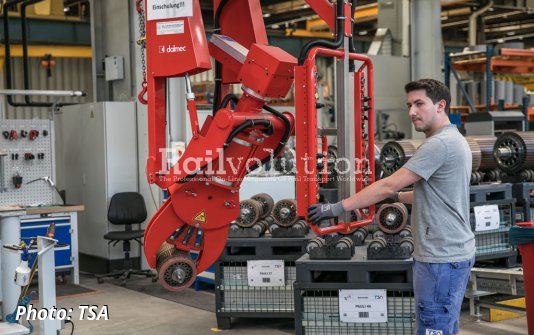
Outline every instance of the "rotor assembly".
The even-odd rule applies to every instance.
[[[385,144],[382,148],[380,152],[380,167],[384,178],[385,177],[390,176],[399,169],[414,155],[416,151],[422,143],[422,140],[403,140],[399,141],[392,141]]]
[[[189,253],[178,249],[173,245],[168,243],[164,243],[157,254],[157,267],[156,267],[160,283],[166,290],[177,292],[188,288],[194,281],[196,277],[196,266]]]
[[[386,204],[382,205],[377,212],[375,220],[379,230],[385,233],[390,234],[395,234],[401,231],[406,226],[408,217],[408,211],[405,205],[397,202],[398,203]]]
[[[273,218],[276,224],[282,227],[287,227],[291,226],[299,220],[299,216],[297,214],[297,204],[295,199],[282,199],[275,204],[272,213]]]
[[[507,132],[500,135],[496,141],[493,150],[493,155],[498,168],[502,171],[508,174],[515,174],[525,170],[534,169],[534,133],[530,132]]]

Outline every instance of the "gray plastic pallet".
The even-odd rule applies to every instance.
[[[501,184],[476,185],[470,186],[470,203],[480,203],[497,200],[506,200],[513,199],[512,188],[512,184],[506,183]]]
[[[294,261],[306,252],[305,246],[311,237],[299,238],[273,238],[265,236],[260,238],[228,238],[227,243],[219,258],[219,261],[243,261],[256,259],[269,260],[278,259]]]
[[[324,260],[310,259],[308,254],[304,255],[296,261],[297,273],[297,277],[296,281],[300,288],[312,287],[315,288],[332,288],[332,283],[336,283],[336,288],[352,288],[359,285],[363,288],[370,288],[405,289],[410,290],[413,288],[412,283],[412,259],[396,260],[368,260],[366,256],[367,252],[367,246],[355,247],[355,255],[349,260]]]

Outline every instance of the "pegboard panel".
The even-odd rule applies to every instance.
[[[0,120],[0,153],[7,154],[0,157],[0,205],[17,205],[28,206],[42,204],[44,205],[58,203],[60,200],[54,188],[44,180],[40,180],[27,184],[31,181],[48,176],[55,182],[55,170],[53,153],[53,129],[51,120]],[[18,188],[15,185],[13,176],[22,176],[22,182]]]

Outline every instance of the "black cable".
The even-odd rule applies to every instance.
[[[336,40],[334,41],[325,40],[321,39],[312,41],[306,44],[301,50],[298,60],[298,65],[302,65],[306,59],[308,54],[313,47],[325,47],[331,49],[338,49],[342,45],[344,36],[344,23],[343,25],[345,19],[344,14],[344,1],[337,1],[336,8]]]
[[[234,102],[236,105],[239,101],[239,98],[234,94],[227,94],[223,99],[221,103],[217,108],[218,109],[225,108],[230,101]]]
[[[247,128],[250,128],[259,125],[265,126],[267,128],[265,132],[267,135],[271,135],[274,131],[274,129],[270,120],[260,119],[249,119],[244,122],[240,125],[233,129],[232,131],[225,142],[222,149],[226,149],[229,145],[232,140],[241,132]]]
[[[357,4],[357,0],[352,0],[351,7],[351,17],[349,18],[351,22],[351,36],[349,38],[349,52],[351,53],[355,53],[354,36],[354,23],[356,22],[352,22],[354,20],[354,16]],[[353,60],[349,60],[349,72],[355,72],[356,70],[355,65],[355,61]]]
[[[221,92],[222,78],[222,65],[215,59],[215,66],[214,70],[215,74],[215,82],[213,102],[212,115],[215,116],[217,112],[218,108],[218,103]],[[229,1],[230,0],[222,0],[219,4],[216,10],[214,18],[214,34],[220,34],[220,26],[219,22],[220,16],[224,8]]]
[[[73,335],[74,330],[74,326],[75,327],[73,322],[70,320],[65,320],[65,324],[71,323],[70,324],[72,325],[72,329],[70,335]]]

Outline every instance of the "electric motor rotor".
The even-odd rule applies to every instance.
[[[313,250],[317,248],[321,248],[325,245],[325,241],[324,238],[320,237],[315,237],[308,242],[306,246],[306,251],[309,253]]]
[[[475,172],[479,170],[481,163],[482,156],[481,155],[481,149],[477,141],[473,138],[469,137],[465,137],[470,149],[472,158],[472,172]]]
[[[286,173],[290,173],[295,171],[296,167],[296,155],[295,150],[288,147],[285,147],[282,152],[281,154],[274,162],[275,169],[280,172]]]
[[[293,224],[292,228],[298,230],[308,231],[308,225],[305,220],[301,219],[294,224]]]
[[[408,217],[408,211],[405,205],[397,202],[397,203],[388,204],[384,204],[381,206],[376,214],[378,228],[385,233],[390,234],[394,234],[399,232],[406,226]]]
[[[514,174],[526,169],[534,169],[534,133],[530,132],[507,132],[500,135],[497,139],[494,146],[493,153],[498,168],[508,174]]]
[[[410,255],[413,251],[414,249],[414,241],[413,237],[409,236],[406,236],[402,238],[400,243],[400,247],[409,250]]]
[[[262,219],[260,220],[252,227],[257,226],[261,227],[261,232],[263,233],[268,230],[270,224],[269,221],[265,220],[266,219]]]
[[[162,245],[156,256],[156,267],[160,284],[166,289],[170,291],[176,292],[184,290],[193,284],[197,274],[196,270],[196,266],[189,253],[178,249],[173,245],[165,242]]]
[[[375,142],[374,149],[375,169],[375,175],[377,176],[377,180],[381,175],[381,171],[380,158],[381,151],[385,143],[379,143]]]
[[[493,154],[493,150],[497,137],[490,135],[476,135],[472,136],[467,136],[466,139],[469,144],[470,140],[477,142],[480,152],[480,162],[478,170],[483,171],[487,171],[492,170],[497,168],[497,166]]]
[[[369,245],[369,248],[375,251],[379,251],[383,249],[387,246],[387,241],[382,237],[377,237],[372,240]]]
[[[274,201],[272,197],[268,194],[264,193],[258,193],[250,198],[257,201],[261,204],[262,208],[262,212],[260,216],[261,220],[262,219],[270,215],[273,207],[274,207]]]
[[[534,171],[530,169],[525,170],[521,171],[519,175],[521,183],[522,182],[532,182],[534,179]]]
[[[392,141],[385,143],[380,152],[380,167],[384,178],[392,174],[402,167],[415,153],[418,148],[422,143],[422,140],[403,140],[399,141]]]
[[[372,235],[373,239],[375,239],[379,237],[384,237],[385,233],[384,232],[380,230],[376,230]]]
[[[336,164],[338,156],[338,151],[337,146],[329,145],[327,151],[327,158],[326,162],[327,172],[327,183],[322,185],[322,187],[327,188],[337,188],[337,175]],[[318,172],[318,178],[321,178],[322,174],[322,169],[318,169],[317,174]],[[318,160],[317,163],[322,163],[322,160]]]
[[[505,174],[501,171],[496,169],[485,172],[483,179],[485,181],[489,181],[489,182],[493,181],[497,181],[501,179],[503,174]]]
[[[292,225],[299,220],[299,216],[297,214],[297,205],[295,199],[282,199],[277,202],[274,206],[272,212],[272,216],[274,220],[279,226],[284,227],[288,227]]]
[[[399,233],[399,236],[402,238],[408,236],[412,236],[411,226],[410,225],[406,225]]]
[[[353,240],[349,237],[345,236],[346,237],[342,237],[336,242],[335,247],[337,250],[341,251],[341,250],[354,248],[354,244]]]
[[[250,199],[240,201],[240,216],[236,220],[237,225],[243,228],[248,228],[253,226],[259,219],[262,211],[262,207],[261,203],[255,200]]]

